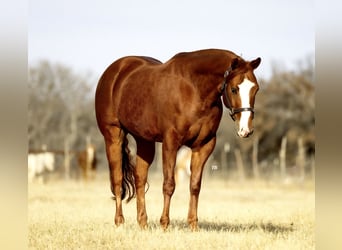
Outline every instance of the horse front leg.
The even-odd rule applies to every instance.
[[[199,148],[193,149],[192,153],[191,162],[190,190],[190,201],[188,213],[188,224],[193,231],[198,230],[198,218],[197,214],[198,204],[198,199],[201,187],[201,182],[204,165],[212,152],[215,146],[216,141],[216,137],[213,137],[208,143],[203,146]]]
[[[179,148],[178,144],[177,146],[173,141],[166,141],[168,140],[164,141],[162,146],[163,172],[164,179],[163,183],[163,187],[164,205],[162,214],[160,219],[160,223],[163,229],[166,230],[168,226],[170,221],[169,216],[170,204],[171,198],[173,194],[175,189],[175,185],[174,170],[176,161],[177,151]]]
[[[148,169],[153,160],[155,152],[155,142],[149,142],[141,140],[137,140],[137,151],[136,166],[134,174],[135,180],[137,199],[136,198],[137,206],[137,220],[141,228],[144,229],[147,227],[147,216],[145,202],[145,188],[147,180],[148,173]]]

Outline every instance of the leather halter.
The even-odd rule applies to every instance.
[[[229,111],[229,114],[233,120],[234,122],[235,120],[235,114],[238,113],[245,111],[249,111],[253,113],[254,115],[254,108],[250,107],[246,107],[236,108],[232,107],[231,102],[230,104],[229,98],[227,92],[227,86],[228,86],[227,82],[227,78],[232,69],[233,68],[229,67],[224,74],[224,80],[220,89],[222,97],[223,97],[223,102],[225,106]]]

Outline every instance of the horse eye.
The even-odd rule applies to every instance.
[[[238,90],[237,88],[231,88],[231,90],[233,94],[237,94]]]

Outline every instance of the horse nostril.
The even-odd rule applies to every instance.
[[[247,129],[240,129],[237,133],[239,137],[244,138],[246,138],[253,134],[254,130],[252,128],[251,130]]]
[[[250,130],[246,136],[246,138],[252,135],[254,131],[255,130]]]

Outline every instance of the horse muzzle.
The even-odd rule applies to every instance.
[[[253,132],[253,129],[243,128],[241,128],[237,133],[240,138],[246,138],[250,136]]]

